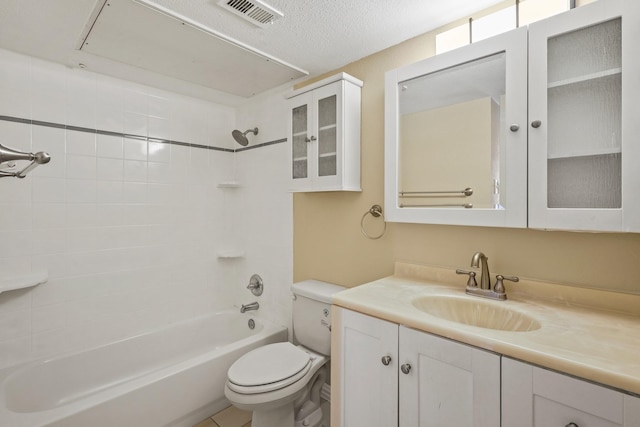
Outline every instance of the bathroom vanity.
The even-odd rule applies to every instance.
[[[445,426],[524,427],[628,427],[640,425],[640,296],[630,295],[522,280],[516,285],[507,284],[507,301],[494,301],[464,294],[464,281],[452,270],[398,263],[393,276],[350,289],[334,296],[332,360],[332,426],[398,426],[407,427],[423,425]]]

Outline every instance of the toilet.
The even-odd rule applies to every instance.
[[[333,294],[346,289],[340,286],[314,280],[309,280],[293,284],[293,337],[297,345],[287,342],[266,345],[253,350],[240,357],[228,370],[228,378],[225,385],[225,396],[235,407],[252,412],[252,427],[321,427],[323,415],[320,405],[320,396],[322,388],[329,376],[327,364],[331,348],[331,304]]]

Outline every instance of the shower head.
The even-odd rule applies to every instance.
[[[248,140],[246,136],[247,133],[251,132],[255,135],[259,134],[258,133],[258,129],[257,127],[255,128],[246,130],[244,133],[238,130],[233,130],[232,135],[235,140],[241,145],[243,146],[247,146],[248,144]]]

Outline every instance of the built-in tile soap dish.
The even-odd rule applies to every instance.
[[[220,188],[238,188],[242,187],[242,184],[240,182],[236,181],[226,181],[218,183],[217,187]]]
[[[9,278],[4,279],[0,279],[0,293],[8,291],[34,287],[38,285],[46,283],[48,280],[48,272],[37,272]]]
[[[242,250],[238,249],[229,249],[227,250],[219,250],[217,253],[217,258],[220,259],[233,259],[244,258],[246,253]]]

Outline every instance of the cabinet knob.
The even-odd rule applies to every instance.
[[[314,136],[311,136],[310,139],[311,141],[315,141],[318,139]]]
[[[532,122],[531,121],[531,126],[534,128],[539,128],[541,126],[542,122],[540,120],[536,120]]]
[[[519,125],[517,124],[512,124],[509,129],[513,132],[517,132],[519,129]]]
[[[392,359],[391,356],[387,355],[386,355],[381,358],[381,361],[384,366],[388,366],[390,363]]]
[[[409,374],[411,370],[411,365],[408,363],[404,363],[406,364],[401,365],[401,369],[402,373],[407,374]]]

